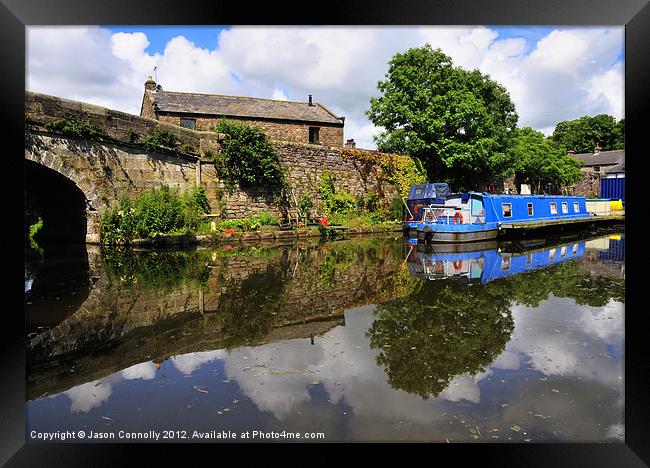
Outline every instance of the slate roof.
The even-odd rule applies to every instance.
[[[158,91],[151,94],[158,112],[183,113],[254,118],[277,119],[342,124],[336,115],[317,102],[312,106],[305,102],[282,101],[262,98],[193,93]]]
[[[617,173],[624,173],[625,171],[625,162],[623,161],[618,164],[610,168],[605,171],[606,174]]]
[[[584,166],[595,166],[614,165],[623,162],[624,164],[625,156],[625,150],[615,150],[611,151],[602,151],[597,154],[587,153],[571,155],[575,158],[582,161]]]

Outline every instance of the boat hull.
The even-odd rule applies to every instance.
[[[435,231],[418,230],[417,235],[418,239],[426,242],[445,243],[453,243],[476,242],[492,240],[497,238],[499,234],[499,230],[496,228],[492,229],[467,231],[443,231],[439,230]]]

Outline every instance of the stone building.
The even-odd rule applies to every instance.
[[[625,150],[601,151],[597,145],[593,153],[571,154],[573,158],[580,160],[583,164],[581,171],[598,174],[601,177],[608,177],[612,174],[617,174],[624,173],[625,159]]]
[[[310,94],[308,102],[282,101],[262,98],[165,91],[149,76],[145,84],[145,89],[141,109],[141,116],[171,123],[196,130],[205,131],[212,130],[223,118],[240,121],[255,125],[263,130],[274,140],[301,143],[308,143],[336,147],[343,147],[343,134],[345,117],[339,117],[318,102],[313,102]]]

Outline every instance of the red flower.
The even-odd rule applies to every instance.
[[[228,234],[229,235],[233,235],[235,234],[235,230],[231,228],[226,228],[225,230],[224,228],[224,233]]]

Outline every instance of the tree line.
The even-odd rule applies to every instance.
[[[379,151],[409,155],[422,163],[430,181],[446,181],[457,191],[476,189],[496,180],[514,175],[517,183],[529,183],[537,194],[551,186],[555,191],[579,181],[581,163],[567,153],[592,153],[598,144],[602,151],[624,148],[624,119],[618,121],[610,115],[584,116],[575,120],[559,122],[552,135],[546,137],[543,133],[529,127],[517,128],[518,114],[508,92],[503,86],[477,70],[469,71],[453,65],[452,59],[441,51],[428,45],[395,54],[389,62],[385,80],[378,82],[379,97],[372,97],[366,115],[372,123],[384,129],[375,139]]]

